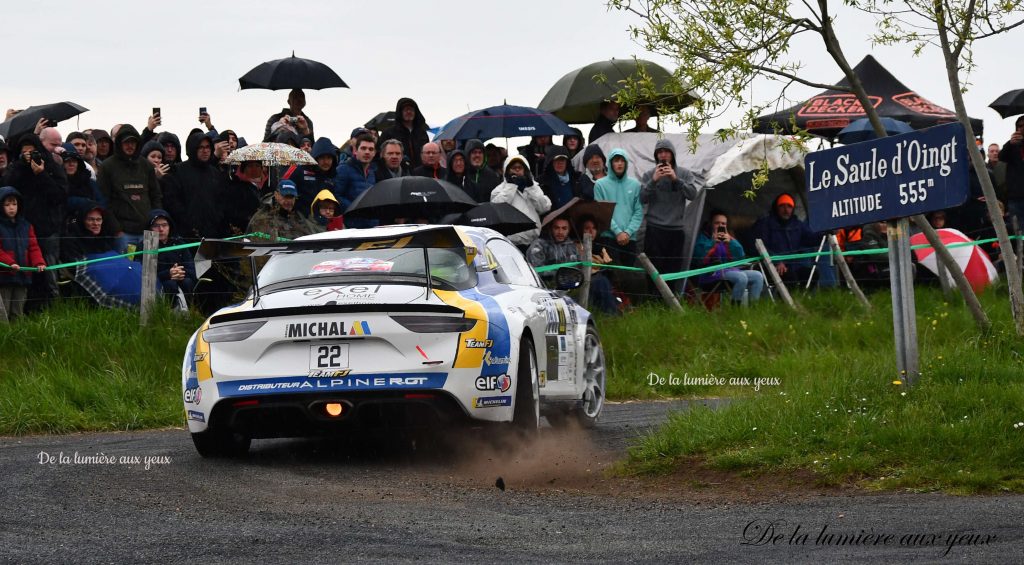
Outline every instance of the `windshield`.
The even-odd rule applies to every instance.
[[[399,277],[412,277],[425,278],[424,252],[422,248],[335,251],[276,255],[269,260],[257,276],[260,289],[279,282],[301,280],[310,285],[316,285],[318,278],[356,277],[361,280],[387,281]],[[467,264],[464,249],[427,249],[432,284],[436,286],[447,286],[462,290],[474,287],[477,283],[476,272]]]

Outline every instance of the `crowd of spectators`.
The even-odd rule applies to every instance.
[[[139,247],[145,229],[158,232],[161,247],[256,232],[290,238],[325,230],[368,227],[393,222],[395,218],[344,218],[343,210],[378,181],[409,176],[444,179],[462,188],[476,202],[510,203],[537,226],[509,237],[535,266],[581,261],[583,233],[594,236],[592,263],[631,266],[643,251],[662,274],[734,261],[754,253],[749,242],[759,237],[772,255],[816,250],[822,241],[796,214],[798,195],[781,194],[762,218],[743,236],[733,233],[726,212],[711,212],[693,242],[686,242],[684,212],[700,188],[701,179],[678,164],[675,146],[664,138],[655,144],[652,169],[630,174],[631,156],[621,148],[605,152],[592,141],[615,126],[620,110],[616,103],[604,103],[587,145],[579,129],[556,144],[550,136],[536,136],[516,154],[480,140],[431,142],[421,107],[411,97],[397,100],[394,124],[378,132],[357,126],[338,147],[327,137],[314,137],[313,120],[304,112],[305,96],[300,89],[288,94],[287,107],[269,117],[262,139],[291,145],[308,151],[317,164],[271,171],[259,162],[225,165],[226,156],[246,142],[231,129],[216,130],[208,113],[199,114],[197,126],[183,137],[162,131],[159,112],[150,116],[141,132],[129,124],[115,124],[110,131],[89,129],[62,134],[55,125],[41,119],[34,130],[0,142],[0,261],[11,266],[0,270],[0,297],[9,316],[20,316],[26,303],[40,307],[59,296],[58,273],[45,266],[77,261],[110,252],[125,253]],[[1002,203],[1018,218],[1024,209],[1024,117],[1008,143],[988,147],[988,166]],[[195,291],[197,275],[188,254],[176,250],[160,256],[159,285],[168,295],[188,295]],[[966,205],[934,218],[974,236],[991,229],[978,183],[972,179],[971,198]],[[733,267],[700,277],[697,287],[726,280],[734,300],[757,300],[766,284],[762,273]],[[630,274],[595,268],[592,301],[610,314],[621,308],[621,289],[631,287]],[[575,198],[614,202],[610,223],[600,226],[592,216],[574,224],[567,215],[544,224],[543,217]],[[834,286],[837,279],[829,258],[776,262],[777,273],[789,282],[807,280],[813,270],[819,286]],[[885,246],[884,224],[840,229],[840,244],[845,250]],[[888,267],[883,257],[850,260],[857,277],[886,279]],[[571,159],[582,152],[582,171],[573,167]],[[655,131],[639,119],[636,131]]]

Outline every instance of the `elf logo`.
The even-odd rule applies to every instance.
[[[475,381],[475,386],[477,390],[484,391],[495,391],[506,392],[510,389],[512,380],[509,375],[495,375],[493,376],[480,376]]]

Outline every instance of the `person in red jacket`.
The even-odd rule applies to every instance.
[[[0,187],[0,263],[4,263],[7,267],[0,267],[0,298],[4,311],[9,319],[23,315],[28,289],[31,284],[31,270],[42,272],[46,266],[32,226],[22,215],[20,207],[21,195],[14,187]]]

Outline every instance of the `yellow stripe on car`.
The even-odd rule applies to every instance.
[[[482,366],[484,355],[486,349],[482,347],[469,347],[467,343],[472,342],[477,344],[486,342],[488,329],[488,317],[483,305],[476,301],[465,298],[455,291],[433,289],[434,294],[446,304],[462,309],[466,317],[480,321],[469,330],[460,334],[456,357],[453,364],[453,368],[478,368]]]

